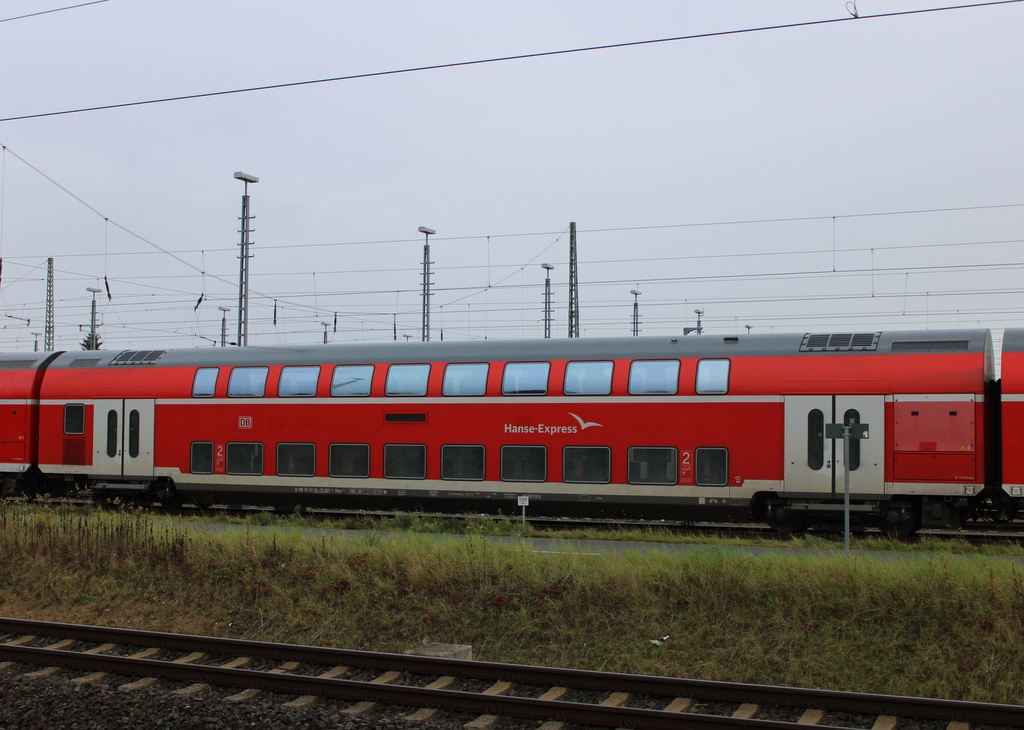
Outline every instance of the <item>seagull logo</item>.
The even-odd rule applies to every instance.
[[[604,427],[603,425],[595,422],[585,422],[582,418],[575,414],[570,412],[569,414],[578,422],[581,430],[584,430],[592,426]]]

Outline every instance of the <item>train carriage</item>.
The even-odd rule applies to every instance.
[[[65,353],[40,363],[38,473],[46,480],[172,504],[184,498],[198,502],[467,511],[513,514],[520,496],[530,497],[529,513],[694,519],[759,519],[786,530],[835,520],[842,500],[844,468],[849,467],[853,508],[860,523],[899,533],[925,525],[956,525],[986,485],[986,389],[992,378],[992,344],[988,330],[893,332],[376,344]],[[845,422],[868,424],[870,438],[855,443],[845,463],[841,445],[825,437],[825,424]]]
[[[26,474],[33,477],[38,473],[35,468],[38,458],[38,440],[36,436],[38,429],[39,405],[38,395],[45,366],[58,355],[52,352],[35,352],[20,354],[0,354],[0,474],[4,476],[5,490],[13,488],[15,483],[24,480]]]
[[[1001,359],[1001,379],[1000,412],[995,420],[1001,428],[1000,440],[1002,444],[1001,472],[999,479],[1003,491],[1010,500],[1003,502],[1011,514],[1017,513],[1015,507],[1024,495],[1024,431],[1024,328],[1011,328],[1005,330],[1002,344]]]

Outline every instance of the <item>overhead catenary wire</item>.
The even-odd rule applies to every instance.
[[[107,2],[110,0],[89,0],[91,1],[73,5],[25,14],[17,16],[0,19],[0,23],[9,22],[31,18],[80,8]]]
[[[864,21],[1020,3],[1024,0],[991,0],[984,2],[844,17],[716,31],[652,39],[513,55],[354,74],[309,80],[264,85],[143,100],[20,115],[0,118],[0,122],[5,122],[142,106],[280,89],[440,70],[447,69],[584,53],[746,34]]]

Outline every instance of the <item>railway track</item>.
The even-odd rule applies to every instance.
[[[496,726],[556,730],[568,726],[653,728],[762,728],[851,727],[890,730],[901,725],[930,730],[985,730],[989,728],[1024,728],[1024,706],[1017,706],[740,684],[401,655],[0,618],[0,670],[8,677],[35,679],[64,676],[67,686],[105,684],[125,691],[156,687],[176,696],[208,695],[208,701],[245,702],[269,692],[286,707],[299,708],[333,702],[340,718],[399,712],[405,724],[444,722],[478,730]]]
[[[526,522],[538,530],[547,531],[567,530],[632,531],[654,530],[722,539],[753,539],[786,542],[792,539],[792,535],[782,534],[763,524],[711,523],[609,519],[591,519],[527,517]],[[1024,543],[1024,519],[1008,522],[974,522],[959,530],[927,530],[904,538],[892,538],[906,544],[916,544],[923,538],[961,540],[975,546]],[[496,517],[471,514],[413,513],[312,509],[303,511],[303,516],[312,520],[375,519],[379,520],[418,518],[426,520],[470,521]],[[207,507],[188,506],[171,510],[158,507],[148,508],[170,515],[194,517],[251,517],[258,514],[280,515],[283,520],[290,514],[257,507],[233,507],[216,505]],[[37,498],[31,502],[81,509],[93,509],[96,505],[90,498]],[[842,531],[817,529],[809,533],[819,538],[842,542]],[[855,532],[854,537],[879,538],[880,532]],[[518,517],[507,515],[506,520],[519,521]],[[22,499],[12,498],[11,502],[26,502]]]

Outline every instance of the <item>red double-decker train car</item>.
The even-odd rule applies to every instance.
[[[520,497],[528,497],[530,514],[591,515],[697,520],[760,520],[787,531],[841,520],[845,476],[849,475],[852,511],[856,523],[903,535],[923,526],[958,526],[967,518],[1018,504],[999,484],[1000,470],[1020,497],[1024,475],[1009,448],[1001,461],[998,385],[994,381],[991,333],[977,330],[374,344],[104,352],[88,351],[0,357],[0,401],[8,410],[0,424],[0,464],[7,491],[58,492],[80,489],[146,501],[269,505],[283,509],[310,506],[516,513]],[[1024,432],[1024,331],[1007,331],[1004,358],[1005,435]],[[849,452],[826,432],[827,424],[867,425],[867,439],[851,439]]]

